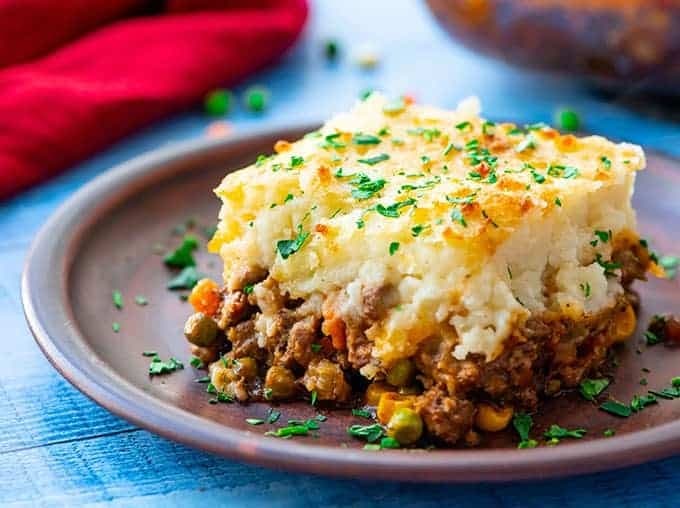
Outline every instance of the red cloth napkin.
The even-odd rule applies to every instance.
[[[0,0],[0,199],[7,197],[74,164],[141,126],[194,104],[211,88],[230,85],[273,61],[292,45],[302,29],[307,13],[306,0],[105,0]]]

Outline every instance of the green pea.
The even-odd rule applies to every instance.
[[[335,40],[331,39],[324,42],[324,54],[327,60],[333,61],[338,57],[339,53],[339,43]]]
[[[570,131],[575,131],[579,129],[580,125],[580,117],[575,111],[567,109],[562,109],[557,112],[556,118],[557,123],[563,130]]]
[[[409,408],[403,407],[395,410],[387,425],[387,435],[393,438],[402,445],[407,445],[415,443],[421,437],[423,430],[423,423],[421,417],[413,410]]]
[[[386,377],[386,381],[393,386],[398,387],[403,387],[410,384],[415,374],[415,367],[413,363],[410,359],[400,359],[388,370]]]
[[[204,111],[211,116],[221,116],[230,112],[233,101],[233,94],[229,91],[225,89],[217,89],[210,92],[204,97]]]
[[[217,339],[218,329],[217,323],[210,317],[200,312],[198,312],[190,316],[185,323],[184,332],[186,339],[193,344],[203,347],[214,345]]]
[[[245,92],[245,105],[250,111],[257,112],[261,112],[266,108],[269,97],[269,93],[267,89],[261,86],[254,86],[249,88]]]

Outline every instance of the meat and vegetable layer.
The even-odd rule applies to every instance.
[[[375,94],[296,143],[277,142],[274,156],[260,156],[254,165],[226,176],[216,191],[223,203],[218,229],[209,246],[223,258],[225,285],[203,279],[189,297],[197,312],[188,319],[185,332],[195,355],[209,363],[214,389],[234,399],[288,400],[303,397],[345,406],[377,406],[377,418],[401,445],[415,444],[424,436],[445,444],[477,444],[485,432],[503,430],[515,411],[535,410],[541,396],[560,394],[601,368],[612,345],[629,337],[635,327],[635,298],[629,286],[655,266],[644,243],[639,240],[630,201],[636,172],[644,166],[644,155],[638,146],[612,143],[600,137],[577,138],[540,125],[522,127],[480,119],[477,100],[469,99],[450,112],[385,99]]]

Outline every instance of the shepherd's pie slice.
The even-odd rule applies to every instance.
[[[425,433],[440,442],[477,441],[473,427],[490,432],[506,426],[514,411],[535,409],[539,397],[573,387],[602,366],[609,348],[632,334],[636,320],[629,286],[653,266],[645,244],[638,237],[631,201],[636,172],[646,165],[640,146],[614,143],[596,135],[578,139],[542,125],[521,127],[480,119],[477,99],[466,99],[452,112],[373,95],[297,142],[278,141],[274,156],[261,156],[250,167],[228,174],[215,191],[222,201],[219,226],[209,248],[224,260],[224,288],[206,280],[198,284],[190,299],[198,313],[188,320],[186,332],[197,353],[214,362],[210,370],[215,389],[239,400],[311,397],[315,400],[377,405],[379,422],[388,425],[392,417],[423,424]],[[409,444],[421,436],[414,430],[401,444]]]

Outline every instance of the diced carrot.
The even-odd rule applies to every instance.
[[[322,332],[331,337],[331,342],[334,349],[338,350],[342,350],[346,349],[346,339],[344,322],[339,317],[334,317],[329,319],[325,319],[322,324]]]
[[[385,425],[387,424],[396,410],[400,408],[408,408],[413,409],[416,399],[415,395],[401,395],[397,393],[389,392],[383,392],[380,396],[376,414],[378,421]]]
[[[204,278],[199,281],[193,289],[188,299],[189,302],[196,312],[202,312],[210,316],[214,316],[218,310],[220,302],[220,298],[219,287],[216,282],[208,278]]]

